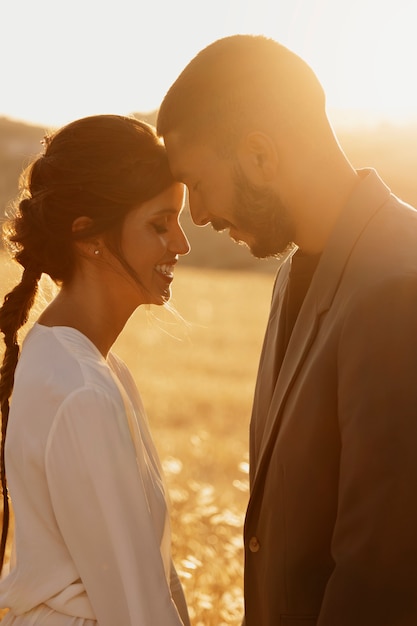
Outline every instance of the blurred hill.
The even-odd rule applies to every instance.
[[[341,146],[352,163],[356,168],[369,167],[375,168],[394,193],[402,199],[417,207],[417,126],[393,126],[386,124],[370,128],[359,127],[357,128],[336,130]],[[237,269],[249,269],[255,271],[275,271],[278,263],[275,259],[260,261],[251,257],[246,248],[238,246],[229,239],[227,233],[217,234],[210,227],[198,228],[193,223],[187,210],[183,218],[183,225],[192,247],[191,253],[182,260],[182,264],[214,268]],[[45,133],[45,129],[0,117],[0,217],[17,195],[19,174],[42,149],[40,143]],[[155,125],[157,111],[147,113],[134,113],[136,117]]]
[[[43,129],[18,122],[13,121],[0,117],[0,215],[3,214],[5,208],[12,199],[16,196],[19,177],[24,167],[26,167],[33,157],[41,151],[40,141],[45,133]]]

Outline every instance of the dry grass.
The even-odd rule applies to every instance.
[[[237,626],[241,622],[243,611],[242,585],[243,567],[242,529],[248,496],[248,426],[257,365],[268,312],[273,276],[269,274],[217,271],[179,267],[176,271],[173,304],[185,321],[179,320],[159,307],[149,311],[138,309],[113,348],[128,364],[137,382],[150,420],[152,432],[162,460],[170,493],[174,559],[185,589],[193,626]],[[11,269],[3,269],[1,290],[2,294],[12,284]]]

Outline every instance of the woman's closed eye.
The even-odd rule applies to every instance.
[[[157,233],[159,234],[163,234],[167,232],[168,230],[168,217],[166,217],[162,219],[152,223],[152,226]]]

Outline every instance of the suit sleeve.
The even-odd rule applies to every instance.
[[[184,626],[190,626],[190,620],[188,612],[188,609],[182,585],[180,581],[175,567],[173,562],[171,562],[170,587],[172,596],[178,611],[181,617]]]
[[[63,539],[76,566],[100,626],[147,626],[154,624],[169,626],[181,626],[182,622],[173,601],[165,574],[158,540],[149,510],[142,477],[139,472],[122,405],[100,389],[85,388],[67,398],[55,420],[49,439],[46,457],[46,467],[52,504]]]
[[[318,626],[370,626],[376,624],[380,626],[410,626],[417,623],[417,300],[417,280],[415,276],[394,278],[376,286],[347,311],[339,348],[338,365],[338,395],[341,442],[341,455],[339,485],[339,501],[332,547],[335,568],[327,586],[318,622]]]

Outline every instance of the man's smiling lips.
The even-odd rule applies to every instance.
[[[243,240],[234,224],[225,220],[221,220],[215,219],[211,221],[212,228],[217,232],[223,232],[227,230],[229,231],[229,235],[232,240],[238,244],[243,245],[241,244],[248,245],[245,240]]]
[[[218,232],[222,232],[228,229],[233,228],[233,226],[229,221],[217,219],[211,219],[210,222],[213,229]]]

